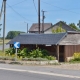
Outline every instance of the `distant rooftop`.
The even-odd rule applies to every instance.
[[[33,23],[29,31],[29,32],[33,31],[31,32],[38,31],[38,23]],[[44,23],[44,31],[53,25],[52,24],[52,23]],[[40,25],[40,31],[42,31],[42,22]]]
[[[62,21],[60,21],[58,22],[47,29],[46,30],[46,31],[52,28],[54,28],[55,29],[58,25],[59,27],[61,23],[63,29],[67,31],[77,31],[75,30],[68,25],[64,22]]]

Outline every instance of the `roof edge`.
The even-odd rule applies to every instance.
[[[80,34],[80,31],[67,31],[68,34]]]
[[[75,31],[76,31],[76,30],[72,28],[68,25],[62,21],[60,21],[56,23],[49,28],[44,31],[46,31],[50,29],[51,28],[52,28],[59,23],[62,23],[69,27]]]
[[[66,34],[58,41],[56,45],[58,45],[63,38],[67,36],[68,33],[64,33]]]

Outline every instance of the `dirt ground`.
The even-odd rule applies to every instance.
[[[59,65],[54,65],[48,66],[54,68],[66,69],[79,70],[80,70],[80,63],[62,63]]]
[[[49,67],[62,69],[69,69],[76,70],[80,70],[80,63],[61,63],[59,64],[47,65],[37,65],[33,64],[35,65],[30,64],[30,65],[35,66],[40,66]],[[4,60],[5,61],[1,60],[0,59],[0,63],[4,63],[8,64],[12,61],[6,60],[8,61]],[[28,66],[28,64],[24,64],[27,62],[25,61],[19,61],[19,63],[23,63],[23,65]],[[14,65],[15,65],[15,64],[14,63]]]

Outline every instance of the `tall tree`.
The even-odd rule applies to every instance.
[[[58,33],[65,32],[67,31],[62,28],[62,24],[60,23],[58,28],[56,29],[52,29],[52,33]]]
[[[18,31],[9,31],[6,37],[6,39],[12,39],[21,33],[25,33],[24,32]]]
[[[76,27],[75,23],[70,23],[69,26],[75,30],[79,30],[77,26]]]

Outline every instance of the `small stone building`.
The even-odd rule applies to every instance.
[[[76,32],[70,32],[72,33],[68,32],[70,33],[64,33],[50,34],[27,34],[23,33],[19,35],[10,41],[8,44],[13,45],[15,41],[16,42],[20,42],[21,46],[21,48],[28,48],[32,50],[32,49],[36,49],[36,47],[40,47],[39,48],[48,50],[49,54],[54,56],[60,61],[66,61],[67,59],[67,57],[72,57],[75,52],[80,52],[80,34]]]

